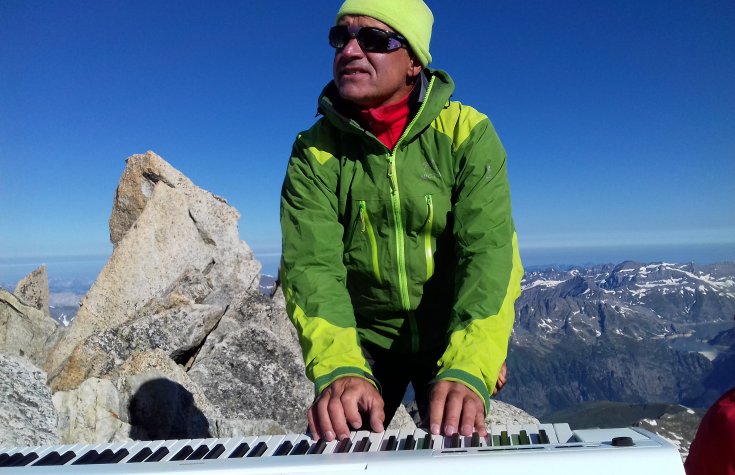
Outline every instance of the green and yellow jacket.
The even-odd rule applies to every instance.
[[[489,119],[474,109],[450,100],[455,85],[444,71],[424,70],[417,111],[392,151],[355,121],[340,113],[339,96],[333,84],[327,85],[319,99],[320,118],[310,129],[297,135],[282,190],[281,217],[283,244],[280,274],[290,318],[298,331],[308,376],[314,383],[317,394],[339,377],[351,375],[372,379],[371,369],[361,353],[360,341],[369,341],[396,352],[399,365],[400,354],[441,347],[446,349],[438,363],[437,379],[463,382],[484,400],[486,412],[507,348],[514,317],[514,302],[519,295],[522,270],[512,216],[504,150]]]

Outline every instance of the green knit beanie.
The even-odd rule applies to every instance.
[[[378,20],[386,24],[406,38],[411,49],[423,66],[427,66],[432,60],[429,50],[433,21],[433,14],[426,4],[421,0],[346,0],[337,13],[336,22],[338,22],[343,15],[367,16]]]

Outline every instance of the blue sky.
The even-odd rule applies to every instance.
[[[0,5],[0,259],[34,261],[54,256],[109,255],[108,221],[115,189],[128,155],[153,150],[203,188],[224,197],[241,212],[240,234],[262,256],[279,252],[278,196],[293,137],[314,122],[317,94],[331,78],[331,51],[325,37],[341,1],[1,0]],[[454,98],[475,107],[490,116],[507,150],[515,218],[525,262],[529,264],[560,262],[614,262],[629,258],[644,260],[734,260],[735,256],[735,5],[731,0],[465,1],[427,0],[436,17],[431,47],[434,67],[448,70],[457,84]]]

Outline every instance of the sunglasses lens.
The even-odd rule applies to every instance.
[[[346,45],[350,38],[348,30],[346,26],[335,26],[330,29],[329,34],[329,42],[332,47],[337,49],[342,48]]]
[[[402,43],[387,32],[377,28],[363,27],[358,30],[357,33],[351,34],[347,26],[343,25],[339,25],[331,28],[329,32],[329,43],[333,48],[340,49],[345,47],[352,37],[356,38],[361,48],[367,52],[373,52],[384,53],[401,47]]]
[[[372,52],[384,52],[388,51],[389,41],[388,35],[383,30],[368,28],[361,28],[357,34],[358,41],[365,51]]]

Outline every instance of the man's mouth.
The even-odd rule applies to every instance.
[[[365,74],[368,72],[363,69],[359,68],[353,68],[349,67],[347,68],[343,68],[341,71],[341,75],[344,76],[352,76],[361,74]]]

